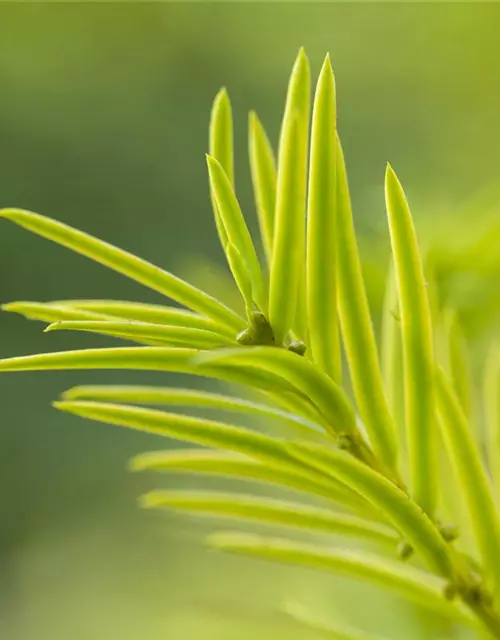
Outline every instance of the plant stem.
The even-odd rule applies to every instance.
[[[468,606],[476,615],[481,621],[493,638],[500,639],[500,615],[495,611],[492,608],[489,604],[481,600],[479,602],[473,601],[466,597],[462,597],[464,601]]]

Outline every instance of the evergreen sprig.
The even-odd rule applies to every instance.
[[[285,537],[290,528],[344,536],[343,546],[305,543],[294,538],[265,536],[238,532],[214,532],[207,541],[215,549],[327,571],[376,584],[456,623],[500,638],[500,521],[499,510],[500,359],[496,348],[491,351],[485,373],[484,412],[487,424],[487,460],[470,423],[470,388],[464,343],[458,316],[448,309],[445,323],[432,308],[414,223],[401,183],[389,164],[385,175],[385,197],[392,254],[381,340],[376,340],[364,284],[350,200],[345,161],[336,126],[336,93],[330,59],[324,59],[311,110],[310,63],[301,49],[290,78],[276,162],[268,136],[255,112],[249,116],[250,165],[261,235],[259,248],[251,237],[234,188],[232,108],[225,88],[216,97],[211,115],[208,169],[214,216],[222,246],[246,309],[244,317],[208,294],[147,261],[55,220],[21,209],[2,209],[0,216],[106,266],[168,297],[183,308],[113,300],[60,300],[46,303],[12,302],[3,309],[49,323],[46,330],[86,331],[121,338],[136,345],[14,357],[0,361],[0,371],[75,369],[123,369],[180,372],[235,383],[261,394],[258,401],[180,388],[132,386],[86,386],[69,389],[54,406],[61,411],[202,446],[195,448],[140,454],[131,463],[132,469],[222,476],[275,485],[296,492],[295,500],[286,501],[230,492],[188,491],[155,491],[143,497],[142,505],[281,526]],[[446,455],[454,471],[456,499],[463,497],[476,548],[466,550],[455,543],[456,528],[442,523],[438,459]],[[286,610],[298,623],[337,638],[375,638],[359,630],[316,621],[315,614],[293,605]],[[239,414],[248,414],[283,425],[278,435],[238,426]],[[189,407],[211,408],[234,417],[223,421],[190,416]],[[446,363],[434,345],[436,322],[446,327]],[[158,408],[184,406],[186,415]],[[370,541],[371,551],[359,549],[359,540]],[[346,357],[348,372],[341,372],[342,351]]]

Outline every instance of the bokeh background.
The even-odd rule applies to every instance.
[[[346,152],[356,217],[374,313],[379,310],[388,249],[383,200],[384,162],[390,160],[406,187],[425,250],[434,257],[442,297],[459,310],[477,368],[498,319],[500,148],[500,4],[492,3],[155,3],[1,3],[0,8],[0,206],[19,206],[41,212],[83,229],[229,296],[209,202],[204,154],[211,101],[222,84],[229,89],[235,116],[237,190],[253,230],[256,226],[247,161],[247,112],[255,108],[276,142],[289,71],[300,44],[306,46],[316,76],[325,53],[331,52],[339,95],[339,124]],[[164,442],[59,414],[49,405],[62,389],[86,381],[160,381],[158,376],[102,373],[43,373],[2,375],[0,387],[0,636],[6,640],[202,639],[313,638],[309,632],[294,627],[278,610],[284,601],[297,600],[316,607],[323,615],[340,615],[396,637],[420,638],[428,622],[435,637],[451,637],[438,620],[425,620],[417,610],[400,605],[397,612],[382,594],[325,576],[209,554],[200,545],[208,524],[193,519],[138,512],[136,497],[159,482],[157,478],[129,475],[125,463],[135,452],[166,446]],[[89,297],[159,301],[153,293],[4,222],[0,234],[0,301]],[[0,356],[108,344],[94,337],[42,333],[40,324],[5,314],[0,317]],[[166,477],[162,483],[189,486],[189,481]]]

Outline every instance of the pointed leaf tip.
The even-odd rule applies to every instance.
[[[395,171],[389,161],[388,163],[387,161],[386,166],[385,176],[386,180],[387,180],[391,179],[396,181],[399,185],[399,180]]]
[[[0,217],[10,220],[16,221],[14,220],[22,219],[23,210],[15,208],[3,208],[5,209],[0,209]]]
[[[138,502],[139,506],[144,509],[153,509],[157,507],[161,504],[160,498],[162,493],[158,491],[151,491],[139,497]]]
[[[261,120],[258,115],[256,111],[252,109],[253,110],[250,110],[248,114],[249,118],[249,123],[251,127],[257,129],[262,132],[263,135],[265,135],[264,127],[263,126]]]
[[[229,100],[229,96],[227,90],[228,89],[224,86],[222,87],[221,87],[214,100],[214,105],[219,103],[223,101],[227,101]]]
[[[305,48],[301,48],[298,54],[293,67],[291,75],[290,86],[293,86],[294,83],[297,83],[297,87],[302,86],[303,88],[303,83],[309,83],[310,77],[310,69],[309,60],[304,49]]]
[[[248,114],[248,123],[249,129],[252,133],[253,132],[256,126],[257,116],[255,111],[254,110],[250,110]]]
[[[320,74],[320,78],[325,74],[331,74],[333,77],[333,68],[331,62],[330,55],[331,54],[327,53],[324,59],[321,69]]]
[[[205,153],[205,157],[207,165],[209,169],[209,170],[213,167],[220,164],[215,158],[208,153]]]

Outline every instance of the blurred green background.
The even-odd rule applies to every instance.
[[[339,97],[339,123],[347,157],[353,199],[374,310],[380,303],[388,246],[383,203],[384,162],[390,160],[405,185],[425,248],[438,257],[443,295],[459,308],[475,352],[479,353],[495,327],[498,309],[498,277],[500,130],[500,4],[491,3],[317,3],[107,3],[4,4],[0,5],[0,206],[21,206],[55,217],[132,251],[178,273],[207,280],[207,263],[223,266],[209,202],[204,154],[211,101],[222,84],[228,87],[235,115],[237,190],[252,229],[256,229],[246,150],[247,110],[255,108],[276,142],[289,71],[300,44],[306,46],[315,76],[327,50],[332,54]],[[313,638],[276,612],[284,600],[300,600],[327,615],[341,614],[394,637],[422,638],[422,627],[410,628],[419,613],[409,607],[383,608],[390,600],[372,590],[343,581],[339,588],[330,577],[206,554],[200,543],[207,524],[185,518],[138,512],[135,498],[159,479],[128,475],[125,461],[134,454],[166,443],[56,413],[49,405],[62,389],[86,381],[164,381],[166,377],[107,373],[10,374],[1,378],[0,479],[0,637],[10,640],[196,639]],[[4,222],[0,236],[0,301],[95,297],[159,301],[153,293]],[[41,333],[42,325],[5,314],[0,317],[0,356],[108,344],[98,338]],[[187,485],[185,479],[159,478],[164,484]]]

